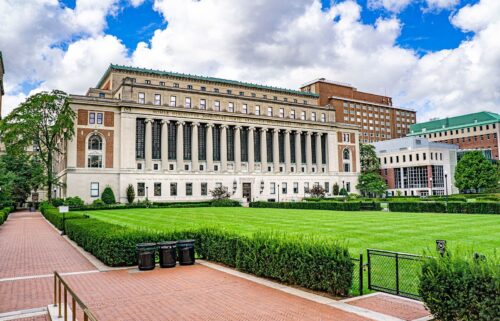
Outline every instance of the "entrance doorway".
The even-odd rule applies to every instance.
[[[243,183],[242,188],[242,192],[243,198],[246,198],[247,202],[251,202],[252,199],[250,198],[252,197],[251,192],[251,183]]]

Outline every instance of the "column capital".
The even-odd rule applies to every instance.
[[[308,136],[312,136],[313,134],[313,132],[311,131],[305,131],[305,134]]]
[[[145,121],[145,123],[151,123],[155,120],[151,118],[150,118],[146,118]]]
[[[229,126],[225,124],[223,124],[219,126],[223,129],[227,129]]]
[[[192,122],[191,125],[192,127],[196,127],[200,126],[200,123],[198,122]]]
[[[270,128],[262,127],[261,128],[261,132],[267,132],[269,129]]]
[[[325,133],[320,132],[316,132],[316,135],[320,137]]]
[[[289,134],[293,131],[290,129],[286,129],[284,130],[285,134]]]
[[[170,122],[170,120],[166,119],[162,119],[161,124],[164,125],[168,125]]]
[[[206,125],[207,129],[208,127],[213,128],[215,125],[212,123],[206,123]]]
[[[185,123],[184,121],[177,121],[176,125],[178,126],[182,126],[186,124]]]
[[[236,130],[241,130],[242,128],[242,126],[240,125],[238,125],[236,126],[235,127]]]
[[[255,129],[255,126],[249,126],[248,129],[248,131],[255,131],[256,127]]]
[[[279,133],[280,129],[278,128],[273,128],[273,132],[275,133]]]
[[[294,130],[297,135],[301,135],[303,132],[303,131],[299,129],[296,129]]]

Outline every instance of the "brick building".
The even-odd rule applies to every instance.
[[[385,180],[388,187],[389,194],[393,196],[399,191],[405,196],[446,195],[446,189],[448,194],[458,193],[458,189],[454,188],[454,173],[457,161],[457,151],[458,147],[455,145],[431,142],[425,138],[413,137],[407,137],[396,139],[373,143],[381,165],[381,173]]]
[[[192,200],[211,199],[209,191],[218,186],[227,186],[234,200],[295,200],[303,198],[314,184],[321,184],[330,194],[335,183],[354,193],[360,167],[359,160],[358,127],[353,124],[337,123],[332,109],[318,104],[318,94],[222,79],[130,67],[110,65],[95,88],[90,88],[85,96],[72,95],[70,104],[77,114],[74,139],[60,142],[64,152],[55,162],[63,187],[53,193],[59,197],[79,196],[89,203],[100,196],[104,187],[111,186],[120,202],[126,202],[126,188],[131,183],[139,200],[147,198],[153,201]]]
[[[416,124],[410,126],[410,132],[407,136],[416,136],[426,138],[431,141],[459,145],[459,156],[466,151],[475,150],[481,150],[487,159],[499,160],[499,145],[500,123],[500,114],[489,112],[478,112],[459,116],[429,121]]]
[[[392,106],[392,97],[385,96],[359,91],[350,85],[327,80],[321,78],[304,84],[301,88],[302,91],[314,93],[319,95],[318,104],[322,106],[326,106],[334,110],[337,122],[343,122],[349,124],[360,126],[360,140],[364,143],[369,143],[403,137],[409,132],[410,125],[416,123],[416,111],[405,108]]]

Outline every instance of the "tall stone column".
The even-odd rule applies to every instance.
[[[164,171],[168,170],[168,128],[169,120],[165,119],[160,123],[162,124],[161,131],[161,158],[162,170]]]
[[[318,132],[317,134],[316,132],[316,162],[317,172],[319,173],[322,171],[320,170],[322,167],[322,153],[321,140],[321,136],[322,134]]]
[[[210,172],[214,170],[213,163],[213,130],[214,124],[209,123],[206,127],[207,128],[206,137],[206,155],[207,167],[207,171],[211,171]]]
[[[267,172],[268,167],[267,158],[267,130],[269,129],[265,128],[261,128],[261,133],[260,131],[261,137],[261,171],[263,172]]]
[[[176,150],[176,155],[177,171],[183,171],[184,169],[183,146],[184,142],[183,133],[183,126],[186,124],[182,121],[178,121],[176,125],[177,125]]]
[[[196,122],[193,122],[191,126],[192,126],[191,141],[191,155],[192,171],[199,171],[198,148],[198,132],[199,126],[200,124]]]
[[[234,153],[235,167],[234,167],[236,172],[240,172],[241,170],[241,126],[237,126],[235,127],[234,138]]]
[[[280,162],[279,155],[279,130],[278,128],[274,128],[273,131],[273,165],[274,171],[275,173],[279,172],[279,166]]]
[[[255,128],[253,127],[249,127],[248,130],[248,140],[247,144],[248,148],[248,172],[251,173],[254,171],[254,157],[255,159],[254,152],[254,136]]]
[[[301,172],[302,164],[302,158],[301,139],[301,131],[297,130],[295,133],[295,151],[296,169],[297,173]]]
[[[228,126],[226,125],[221,125],[221,133],[220,137],[221,141],[220,143],[221,149],[221,170],[224,172],[228,171],[227,170],[227,132]]]
[[[286,173],[290,173],[291,171],[291,155],[290,136],[290,130],[285,130],[285,134],[284,138],[285,142],[284,150],[285,154],[285,169]]]
[[[340,172],[340,168],[338,150],[338,133],[336,132],[328,132],[327,137],[327,148],[328,152],[327,156],[328,170],[330,174],[332,174],[336,172]]]
[[[312,146],[311,141],[312,137],[312,132],[308,131],[307,133],[306,131],[306,161],[307,173],[312,173]]]
[[[145,165],[147,171],[152,170],[152,124],[153,120],[151,119],[146,119],[145,121],[146,125],[145,134]]]

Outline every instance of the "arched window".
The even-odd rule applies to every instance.
[[[91,150],[102,150],[102,138],[98,135],[95,134],[91,136],[88,141],[88,149]]]
[[[350,160],[350,153],[349,148],[348,150],[347,148],[343,150],[343,159],[346,160]]]

